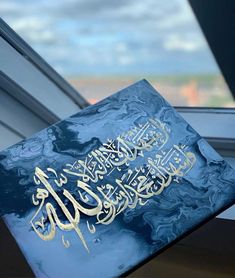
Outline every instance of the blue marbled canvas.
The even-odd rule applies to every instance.
[[[124,274],[177,239],[231,204],[235,202],[235,172],[211,146],[195,132],[192,128],[155,90],[147,81],[142,80],[67,119],[60,122],[13,146],[0,153],[0,204],[1,214],[15,238],[37,277],[116,277]]]

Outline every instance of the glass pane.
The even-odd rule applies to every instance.
[[[189,5],[186,0],[137,0],[133,1],[123,0],[116,1],[100,0],[85,1],[65,0],[48,1],[42,0],[33,1],[25,0],[1,0],[0,11],[4,20],[17,32],[45,59],[92,103],[97,101],[130,84],[137,80],[145,78],[151,82],[172,105],[192,106],[235,107],[235,103],[227,87]]]

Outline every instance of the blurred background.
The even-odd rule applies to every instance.
[[[169,1],[155,0],[137,0],[133,1],[121,0],[117,1],[103,0],[94,0],[90,1],[82,0],[39,0],[35,1],[25,0],[1,0],[0,11],[2,18],[34,49],[54,68],[74,86],[90,103],[94,103],[137,80],[144,78],[150,81],[153,85],[173,106],[235,107],[235,103],[210,50],[188,2],[184,0],[173,0]]]

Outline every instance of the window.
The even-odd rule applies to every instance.
[[[139,79],[146,78],[159,90],[172,105],[179,106],[235,107],[235,103],[204,38],[193,13],[187,1],[183,0],[164,1],[160,0],[112,1],[87,1],[83,0],[73,1],[27,1],[27,9],[22,9],[22,1],[15,0],[11,1],[2,0],[0,9],[3,19],[80,92],[89,102],[93,103]]]

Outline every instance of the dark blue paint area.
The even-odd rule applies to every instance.
[[[3,217],[35,273],[37,277],[111,277],[121,275],[170,243],[174,240],[220,211],[235,201],[235,172],[212,148],[205,140],[201,138],[175,110],[155,91],[147,81],[143,80],[117,93],[65,120],[58,123],[11,147],[0,153],[0,210]],[[88,253],[75,231],[64,231],[56,227],[56,234],[53,240],[47,241],[40,239],[31,226],[30,221],[38,208],[32,202],[32,194],[35,194],[38,187],[34,181],[35,167],[40,167],[44,172],[49,167],[54,169],[58,172],[62,172],[66,164],[70,164],[79,159],[84,161],[90,152],[98,148],[109,139],[115,140],[119,135],[128,131],[132,128],[147,122],[151,118],[158,119],[168,127],[170,138],[160,151],[165,153],[174,145],[182,146],[187,145],[190,152],[194,154],[196,160],[191,170],[186,173],[178,182],[172,179],[171,183],[158,195],[151,196],[145,205],[137,205],[133,209],[128,207],[119,214],[115,218],[109,225],[97,224],[95,233],[88,232],[86,220],[91,224],[95,224],[96,218],[81,213],[79,227],[84,237],[90,252]],[[144,158],[139,151],[137,157],[127,165],[120,166],[120,171],[115,169],[110,175],[105,175],[97,182],[88,182],[93,192],[99,195],[97,187],[106,184],[114,185],[117,179],[130,171],[142,166],[146,174],[148,159],[153,159],[159,150],[153,146],[152,150],[144,150]],[[69,182],[62,187],[53,188],[73,216],[74,210],[72,203],[67,200],[63,193],[64,188],[70,192],[75,199],[82,202],[78,193],[77,180],[81,178],[68,174]],[[60,220],[64,223],[68,223],[68,219],[51,194],[45,201],[53,205]],[[97,203],[91,198],[87,205],[83,203],[84,208],[96,207]],[[44,209],[46,233],[50,230],[51,226]],[[71,243],[70,248],[65,248],[61,241],[62,236]],[[159,180],[152,175],[155,186]],[[49,176],[49,182],[53,183],[53,178]]]

